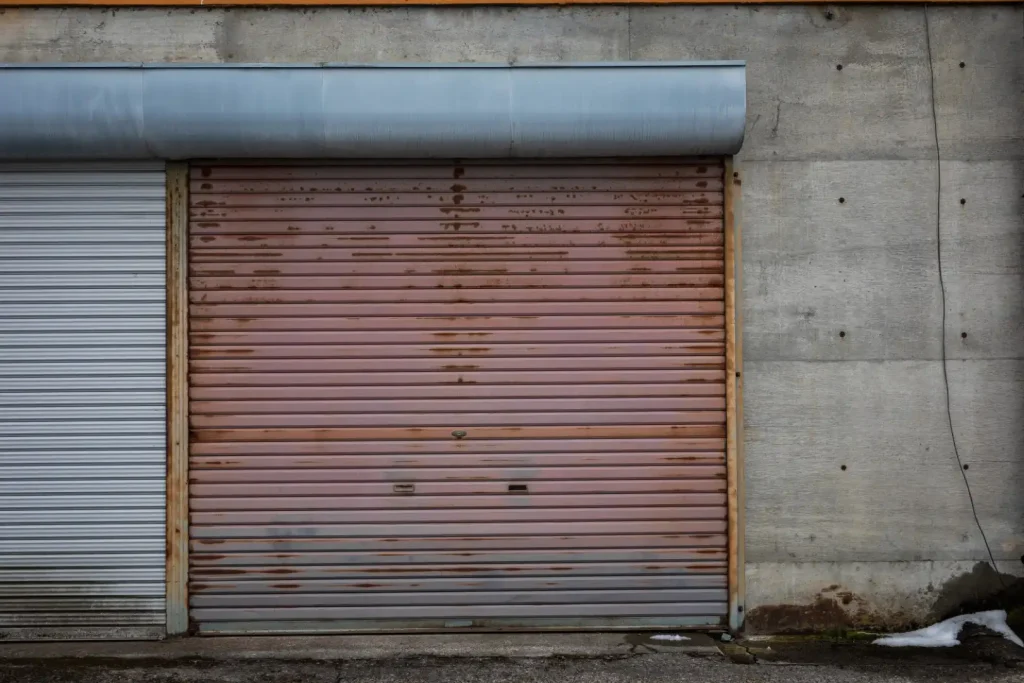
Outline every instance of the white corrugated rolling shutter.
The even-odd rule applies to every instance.
[[[160,637],[165,624],[165,188],[163,164],[0,164],[0,638]]]

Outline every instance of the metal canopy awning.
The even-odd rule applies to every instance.
[[[740,150],[745,122],[745,65],[741,62],[625,63],[530,66],[452,65],[178,65],[118,64],[0,65],[0,159],[358,158],[469,158],[729,155]]]

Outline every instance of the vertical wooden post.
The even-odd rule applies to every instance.
[[[741,178],[733,159],[726,160],[724,190],[726,353],[726,437],[728,512],[728,538],[729,626],[732,631],[741,631],[744,620],[745,576],[744,529],[744,477],[742,439],[742,362],[741,317],[738,304],[741,283],[740,234],[735,210],[741,185]]]
[[[166,630],[168,635],[181,635],[188,631],[188,371],[188,298],[187,275],[188,237],[188,163],[169,162],[166,169],[167,209],[167,434],[166,575]]]

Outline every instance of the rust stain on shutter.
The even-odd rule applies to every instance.
[[[203,165],[193,176],[190,231],[191,615],[204,633],[411,629],[666,627],[721,625],[728,611],[723,166],[714,160],[700,162],[260,166]]]

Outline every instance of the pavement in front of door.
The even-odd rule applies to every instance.
[[[155,643],[61,643],[0,645],[0,683],[429,683],[870,683],[885,681],[941,683],[1024,681],[1024,651],[1004,640],[984,635],[969,638],[963,646],[938,650],[885,649],[865,643],[819,639],[762,639],[723,643],[689,632],[686,641],[656,640],[641,634],[587,634],[536,634],[211,638],[178,639]]]

